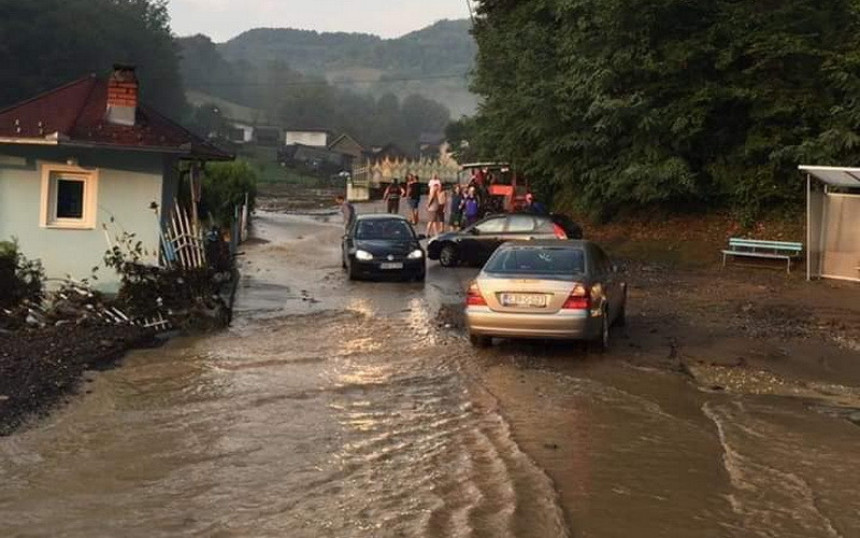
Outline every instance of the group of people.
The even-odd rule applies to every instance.
[[[428,216],[427,230],[426,231],[429,238],[449,230],[456,230],[474,223],[486,212],[485,202],[489,197],[479,192],[477,185],[462,186],[457,184],[450,188],[443,183],[437,174],[434,174],[427,184],[427,193],[424,206]],[[389,214],[400,214],[400,200],[406,198],[409,209],[409,221],[418,226],[422,195],[421,184],[416,174],[408,174],[405,185],[394,179],[384,191],[383,199]]]
[[[486,178],[477,173],[473,175],[468,185],[455,184],[449,188],[442,182],[438,175],[434,174],[428,183],[425,207],[428,217],[426,235],[431,238],[448,230],[453,231],[473,224],[495,209],[491,206],[492,200],[485,186]],[[409,220],[414,225],[418,225],[422,196],[422,188],[418,176],[409,173],[404,184],[395,178],[385,189],[383,198],[388,214],[400,214],[400,201],[405,198],[409,209]],[[522,210],[536,213],[546,213],[546,208],[529,192],[526,196],[526,205]],[[343,214],[345,224],[351,223],[356,210],[340,195],[337,200]]]

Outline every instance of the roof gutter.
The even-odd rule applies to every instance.
[[[0,137],[0,144],[29,145],[55,146],[59,145],[59,140],[55,139],[35,138],[2,137]]]
[[[151,153],[175,155],[185,158],[194,158],[204,160],[232,160],[236,158],[231,155],[220,155],[195,152],[191,148],[173,147],[147,146],[133,146],[109,144],[75,141],[67,141],[60,144],[64,147],[118,151],[131,151],[143,153]]]

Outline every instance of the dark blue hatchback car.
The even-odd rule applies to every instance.
[[[350,280],[365,278],[394,278],[424,281],[426,272],[426,254],[419,241],[424,237],[416,234],[412,226],[406,218],[398,215],[384,214],[358,215],[343,237],[342,248],[342,263],[348,274]]]

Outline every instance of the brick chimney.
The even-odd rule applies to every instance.
[[[115,64],[113,72],[108,81],[107,101],[106,120],[110,123],[128,126],[134,126],[138,100],[139,84],[135,74],[135,67],[130,65]]]

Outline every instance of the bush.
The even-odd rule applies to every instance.
[[[246,161],[238,160],[234,162],[208,164],[205,171],[202,189],[202,201],[206,212],[210,213],[218,224],[222,226],[228,226],[233,223],[235,207],[244,203],[246,193],[248,196],[249,212],[254,210],[257,189],[258,175],[256,170]],[[201,217],[206,215],[201,213]]]
[[[16,241],[5,241],[0,243],[0,308],[11,308],[17,306],[26,300],[35,301],[40,301],[44,293],[43,283],[45,279],[44,270],[39,260],[28,260],[20,251]]]

